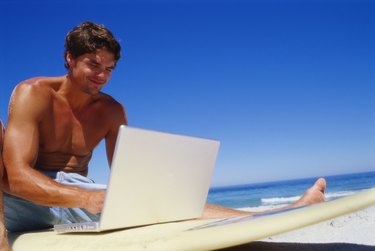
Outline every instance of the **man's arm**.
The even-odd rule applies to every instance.
[[[91,212],[98,213],[101,209],[101,203],[104,197],[104,191],[91,191],[72,186],[66,186],[58,183],[33,168],[37,157],[39,146],[39,124],[42,120],[44,115],[51,107],[51,95],[48,90],[41,87],[24,84],[18,85],[12,95],[9,110],[8,122],[5,135],[3,156],[9,184],[7,192],[16,196],[42,205],[63,207],[80,208],[85,208]]]
[[[108,133],[107,133],[105,138],[106,146],[106,153],[108,162],[110,167],[112,162],[114,151],[115,146],[120,125],[126,125],[128,124],[126,115],[124,107],[120,104],[116,102],[114,106],[112,107],[113,111],[114,112],[110,113],[112,118],[110,119],[111,123]]]

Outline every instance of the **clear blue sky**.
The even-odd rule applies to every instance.
[[[356,0],[274,1],[237,0],[133,1],[51,1],[43,0],[33,1],[1,0],[0,5],[0,118],[6,122],[8,101],[14,86],[22,80],[35,76],[53,76],[65,74],[63,55],[63,45],[65,34],[78,23],[87,20],[105,24],[121,42],[123,55],[109,83],[103,90],[126,106],[130,126],[219,139],[222,143],[212,185],[222,185],[368,171],[375,170],[375,105],[374,101],[375,37],[375,5],[373,1]],[[99,182],[106,182],[108,170],[103,144],[96,149],[90,168],[90,175]]]

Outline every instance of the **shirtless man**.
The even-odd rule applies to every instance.
[[[8,193],[5,197],[5,214],[7,229],[11,231],[21,231],[48,228],[57,223],[77,222],[97,219],[103,205],[105,190],[92,183],[86,176],[88,172],[88,166],[93,150],[101,140],[105,138],[107,158],[110,166],[119,126],[127,123],[124,107],[110,96],[101,92],[101,88],[107,84],[120,56],[120,46],[110,31],[101,25],[85,22],[74,28],[66,37],[65,46],[66,50],[65,54],[67,75],[56,77],[43,77],[27,80],[17,85],[11,97],[4,147],[4,162],[8,178],[3,189]],[[293,207],[323,201],[325,185],[324,179],[320,179],[305,194],[299,201],[288,207]],[[232,216],[250,213],[208,204],[203,215],[207,218]]]

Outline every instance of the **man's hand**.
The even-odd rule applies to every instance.
[[[88,211],[93,214],[97,214],[101,212],[102,210],[105,196],[106,190],[90,190],[89,189],[88,194],[84,208]]]

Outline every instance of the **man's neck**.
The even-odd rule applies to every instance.
[[[82,91],[76,88],[76,86],[72,79],[69,75],[67,75],[60,88],[58,92],[61,95],[65,98],[73,110],[78,110],[83,107],[92,102],[95,95],[96,94],[91,94],[85,93]]]

